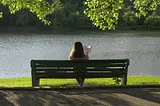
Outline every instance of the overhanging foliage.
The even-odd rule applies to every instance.
[[[44,1],[45,0],[0,0],[0,3],[4,5],[8,6],[8,8],[11,14],[15,14],[15,12],[16,12],[23,9],[29,9],[30,11],[31,12],[36,14],[36,15],[39,19],[40,20],[44,23],[46,24],[50,24],[50,21],[47,20],[46,17],[48,14],[52,13],[54,9],[52,8],[50,8],[50,4],[49,3]]]
[[[129,0],[87,0],[85,2],[85,5],[88,7],[84,10],[84,14],[88,16],[95,26],[100,28],[100,29],[104,30],[108,29],[109,30],[114,30],[117,24],[118,24],[119,14],[120,10],[122,9],[122,5],[124,2]],[[53,0],[47,0],[48,1],[52,1],[50,3],[46,2],[47,1],[46,0],[0,0],[0,4],[7,6],[11,14],[15,14],[15,12],[16,12],[23,9],[28,9],[31,11],[29,12],[35,13],[39,20],[48,25],[51,23],[50,21],[46,19],[46,16],[50,14],[54,11],[54,8],[52,4],[49,4],[55,1]],[[156,10],[160,4],[160,0],[130,0],[133,4],[135,9],[135,13],[136,17],[146,16],[148,13]],[[4,13],[0,12],[0,18],[4,15],[2,14]]]
[[[118,22],[119,11],[121,10],[124,0],[86,0],[85,5],[86,3],[87,7],[84,12],[93,22],[93,24],[97,27],[98,27],[103,30],[107,29],[110,30],[114,30],[116,25]],[[133,1],[135,10],[136,10],[135,15],[140,18],[141,16],[145,16],[147,15],[149,11],[155,11],[158,7],[160,4],[160,0],[131,0],[129,1]]]

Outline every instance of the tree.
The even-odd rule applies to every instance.
[[[158,26],[160,25],[160,7],[150,15],[148,16],[144,22],[147,26],[147,27],[151,26],[149,27]]]
[[[105,30],[106,28],[109,29],[115,29],[115,25],[116,25],[118,21],[119,11],[122,7],[121,6],[123,2],[123,0],[88,0],[84,3],[89,7],[86,9],[85,8],[84,14],[86,14],[90,19],[91,21],[92,19],[93,23],[96,27],[100,27],[100,29]]]
[[[134,11],[133,6],[127,3],[126,4],[122,6],[122,8],[119,13],[119,15],[118,19],[119,17],[118,21],[118,25],[121,26],[128,26],[137,25],[137,20],[135,16],[135,12]]]
[[[115,27],[118,23],[119,15],[119,13],[122,8],[122,4],[126,1],[128,2],[128,0],[86,0],[85,3],[87,7],[84,11],[84,14],[88,16],[95,26],[98,27],[103,30],[107,29],[110,30],[115,29]],[[52,0],[0,0],[0,3],[7,6],[11,14],[13,14],[18,11],[24,9],[29,9],[30,12],[35,13],[38,18],[44,23],[46,24],[50,24],[51,22],[45,18],[45,17],[53,12],[54,12],[54,8],[52,8],[51,4]],[[160,4],[160,0],[130,0],[134,5],[135,11],[134,13],[136,17],[142,17],[146,16],[149,12],[155,11],[159,6]],[[0,13],[0,17],[2,17],[3,13],[1,11]],[[63,0],[61,1],[65,1],[69,2],[69,0]],[[80,2],[84,0],[78,0]]]
[[[118,22],[119,11],[122,9],[122,5],[124,2],[124,0],[86,0],[85,5],[86,3],[87,7],[84,12],[93,22],[93,24],[97,27],[98,27],[103,30],[107,29],[111,30],[116,28],[115,27]],[[160,4],[160,0],[129,0],[133,2],[135,10],[136,10],[135,15],[140,18],[140,17],[145,16],[151,11],[155,11],[158,7]]]
[[[47,15],[51,14],[54,10],[54,8],[49,8],[51,7],[49,3],[43,0],[0,0],[0,3],[6,6],[8,6],[8,8],[11,14],[14,14],[18,11],[24,9],[29,9],[29,11],[36,14],[36,15],[39,19],[40,20],[44,23],[46,24],[50,24],[50,20],[49,22],[46,18]],[[3,13],[1,11],[0,13],[0,17],[2,17]]]

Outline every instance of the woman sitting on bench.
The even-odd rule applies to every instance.
[[[75,42],[75,43],[70,53],[69,59],[72,60],[88,60],[89,59],[88,52],[84,53],[84,49],[82,43],[80,42]],[[84,78],[78,78],[76,79],[79,85],[82,86],[84,82]]]
[[[84,51],[83,46],[81,42],[75,42],[75,43],[70,53],[70,57],[69,55],[70,60],[88,60],[89,59],[88,54],[88,52],[84,53]]]

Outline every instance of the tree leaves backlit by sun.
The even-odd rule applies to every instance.
[[[110,30],[114,30],[117,23],[118,23],[119,9],[120,11],[122,7],[121,7],[124,1],[125,0],[86,0],[85,5],[86,3],[87,7],[84,12],[93,22],[93,24],[97,27],[98,27],[103,30],[107,29]],[[158,7],[160,4],[160,0],[129,0],[133,2],[135,4],[133,4],[136,11],[135,13],[136,17],[147,16],[145,15],[149,12],[147,11],[155,11]]]
[[[0,18],[2,18],[3,14],[4,13],[0,12]]]
[[[134,3],[134,7],[137,11],[135,15],[138,17],[145,16],[147,15],[149,11],[155,11],[158,7],[160,4],[160,0],[135,0]]]
[[[119,11],[122,7],[121,8],[123,1],[124,0],[88,0],[84,3],[89,7],[85,9],[84,14],[86,14],[90,19],[91,21],[92,19],[93,23],[96,27],[100,27],[100,29],[105,30],[106,28],[110,30],[111,29],[115,29],[115,25],[116,25],[118,21]]]
[[[108,29],[109,30],[114,30],[117,24],[118,24],[119,14],[120,11],[125,0],[86,0],[85,2],[86,8],[84,11],[84,14],[88,16],[95,26],[100,28],[100,29],[104,30]],[[28,9],[31,11],[29,12],[35,13],[38,18],[44,23],[49,25],[51,23],[50,21],[46,19],[46,16],[50,14],[54,11],[54,7],[50,4],[44,0],[0,0],[0,4],[8,6],[8,8],[11,14],[13,14],[18,11],[24,9]],[[135,15],[140,18],[142,16],[146,16],[148,13],[149,12],[155,11],[160,5],[160,0],[130,0],[133,4],[135,9]],[[47,0],[47,1],[51,1],[51,3],[54,3],[55,0]],[[0,18],[4,15],[2,14],[4,13],[0,12]],[[126,0],[127,1],[129,0]]]
[[[30,11],[31,12],[36,14],[36,15],[39,19],[40,20],[44,23],[46,24],[50,24],[50,21],[47,20],[46,17],[48,14],[52,13],[53,9],[51,8],[50,7],[49,3],[48,3],[43,0],[0,0],[0,3],[4,5],[8,6],[8,8],[11,14],[15,14],[15,12],[16,12],[23,9],[29,9]],[[1,12],[0,16],[2,16],[2,14]]]

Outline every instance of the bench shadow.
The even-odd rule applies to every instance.
[[[134,91],[130,90],[122,92],[126,94],[127,94],[131,96],[132,96],[145,100],[156,103],[160,104],[160,89],[159,88],[155,89],[157,88],[135,88]]]
[[[101,100],[100,99],[102,98],[94,97],[92,96],[94,95],[82,94],[84,93],[76,95],[72,93],[72,94],[69,95],[64,92],[60,93],[62,92],[46,91],[20,91],[22,92],[14,91],[5,91],[5,94],[8,94],[4,97],[10,97],[10,100],[8,100],[2,101],[6,104],[4,106],[38,106],[72,106],[91,106],[89,105],[96,106],[106,106],[108,103],[116,106],[115,101],[120,101],[117,103],[121,103],[123,105],[127,105],[129,106],[130,103],[126,101],[122,101],[113,97],[107,96],[107,101]],[[3,94],[2,91],[1,94]]]
[[[105,105],[112,106],[131,106],[134,104],[130,101],[129,101],[126,99],[121,98],[122,95],[125,95],[136,98],[140,98],[141,99],[159,104],[160,102],[160,94],[159,96],[160,89],[158,88],[115,88],[111,89],[95,89],[91,90],[87,89],[82,89],[58,90],[12,90],[0,90],[0,104],[4,106],[63,106],[61,105],[70,106],[91,106],[89,105],[96,106],[107,106]],[[117,94],[123,94],[120,96],[118,98]]]
[[[100,99],[100,96],[108,94],[107,95],[113,94],[111,93],[130,95],[128,96],[138,98],[140,99],[155,103],[160,104],[160,88],[116,88],[110,89],[112,88],[106,89],[108,88],[104,89],[105,88],[101,89],[93,90],[93,92],[89,92],[89,94],[84,89],[83,93],[82,91],[79,93],[80,92],[76,92],[80,94],[87,93],[89,95],[95,97],[94,93],[97,93],[99,96]],[[118,102],[119,100],[120,102],[122,101],[117,99],[117,100],[115,99],[115,97],[113,100],[115,100]],[[112,100],[111,98],[113,97],[108,98],[110,99],[110,102],[112,102]],[[71,93],[73,92],[67,92],[67,94]],[[114,101],[113,102],[112,104],[114,104]],[[127,103],[127,102],[128,101],[124,102]]]
[[[4,91],[0,91],[0,106],[14,106],[14,104],[10,101],[8,96],[6,92]]]

